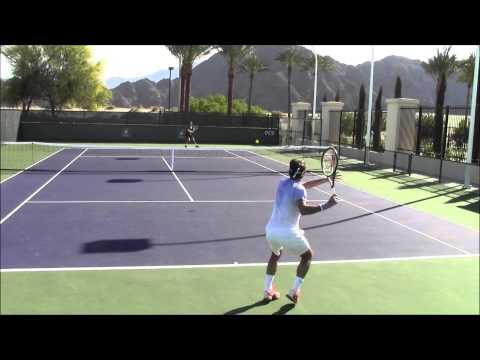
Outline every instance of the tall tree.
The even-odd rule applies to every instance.
[[[212,49],[212,45],[188,45],[186,48],[185,56],[183,59],[185,69],[184,70],[185,81],[184,82],[184,111],[187,112],[189,111],[189,106],[191,83],[191,78],[193,71],[193,65],[195,60],[208,54]]]
[[[475,162],[480,165],[480,109],[480,75],[479,73],[479,77],[477,80],[477,90],[476,109],[475,122],[473,142],[472,161],[473,162]]]
[[[288,97],[288,116],[289,124],[290,126],[291,110],[291,80],[293,68],[298,65],[302,66],[305,62],[304,58],[301,54],[300,47],[296,46],[291,46],[286,50],[280,53],[275,59],[276,60],[287,65]]]
[[[458,67],[460,71],[459,78],[458,76],[458,81],[466,84],[467,88],[466,104],[467,112],[468,110],[470,97],[471,93],[471,89],[473,85],[474,70],[475,60],[475,54],[472,53],[468,58],[458,63]]]
[[[359,91],[359,92],[358,115],[356,119],[355,134],[355,144],[359,149],[362,148],[364,142],[363,135],[364,130],[365,108],[365,92],[364,85],[362,84]]]
[[[228,67],[227,75],[228,77],[228,89],[227,100],[228,98],[227,111],[228,115],[232,115],[233,99],[233,86],[235,74],[237,66],[241,63],[242,59],[252,50],[253,46],[251,45],[219,45],[218,48],[227,61]]]
[[[33,101],[41,98],[42,94],[42,73],[43,69],[42,56],[43,50],[41,45],[15,45],[13,46],[6,46],[2,48],[1,53],[6,57],[12,68],[12,78],[5,82],[6,89],[3,95],[8,103],[15,105],[21,102],[23,111],[28,111]]]
[[[93,63],[91,50],[88,46],[78,45],[42,45],[34,46],[14,45],[5,47],[2,51],[6,56],[13,68],[12,86],[23,104],[24,110],[28,110],[33,99],[46,99],[49,103],[50,109],[53,111],[66,105],[74,105],[89,109],[94,109],[100,105],[105,105],[111,97],[111,92],[102,85],[101,78],[102,66],[101,62]]]
[[[84,106],[90,109],[95,109],[97,105],[104,105],[104,103],[97,103],[97,101],[105,101],[111,96],[109,91],[103,86],[100,79],[101,71],[101,63],[92,64],[92,52],[88,46],[78,45],[44,45],[45,68],[43,74],[42,89],[43,95],[48,101],[52,112],[68,104]]]
[[[378,93],[375,105],[375,116],[373,130],[373,139],[372,143],[374,151],[375,150],[381,150],[380,141],[381,143],[381,138],[382,120],[383,122],[382,115],[382,87],[380,87],[379,93]]]
[[[401,80],[399,76],[397,76],[395,85],[394,98],[401,98],[402,96],[402,85]]]
[[[184,45],[165,45],[170,52],[170,53],[178,59],[180,64],[179,73],[180,98],[178,108],[179,112],[183,112],[185,103],[185,88],[186,70],[186,66],[184,60],[187,55],[188,46]]]
[[[335,69],[335,65],[332,58],[328,57],[329,56],[324,56],[317,54],[317,71],[318,69],[317,77],[321,73],[327,73]],[[315,74],[315,55],[312,51],[311,55],[304,58],[301,64],[301,69],[308,72],[313,78]],[[317,81],[317,92],[319,85]],[[326,94],[324,97],[324,101],[326,101]]]
[[[422,62],[422,66],[427,73],[436,81],[436,99],[434,123],[434,151],[437,157],[441,157],[443,118],[443,110],[448,77],[456,71],[458,63],[457,65],[456,55],[450,55],[451,46],[444,48],[443,52],[440,52],[437,48],[437,55],[426,62]]]
[[[247,113],[250,113],[251,111],[253,85],[254,78],[257,73],[268,70],[268,69],[258,58],[255,52],[251,51],[245,58],[243,62],[240,66],[240,71],[248,73],[250,83],[249,84],[248,107]]]

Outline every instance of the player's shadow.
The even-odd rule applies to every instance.
[[[224,315],[235,315],[243,313],[253,308],[261,306],[265,306],[265,305],[269,304],[269,302],[262,299],[254,303],[240,307],[233,309],[225,313]]]
[[[278,311],[277,311],[272,314],[273,315],[284,315],[288,313],[290,311],[295,308],[295,304],[291,303],[283,305]]]

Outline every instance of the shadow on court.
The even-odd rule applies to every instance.
[[[106,181],[109,183],[134,183],[141,182],[144,180],[140,179],[111,179]]]
[[[252,304],[247,305],[233,309],[225,313],[224,315],[234,315],[243,313],[253,308],[267,305],[270,303],[262,299]]]
[[[288,313],[290,311],[295,308],[295,304],[291,303],[290,304],[286,304],[282,306],[279,310],[273,313],[272,315],[284,315]]]
[[[83,245],[82,249],[82,253],[99,253],[122,252],[129,252],[142,251],[147,249],[152,246],[150,239],[144,238],[139,238],[137,239],[111,239],[101,240],[89,242]]]
[[[165,242],[161,243],[155,243],[148,239],[141,238],[137,239],[108,239],[89,242],[83,245],[82,252],[85,253],[96,253],[117,252],[140,251],[145,250],[154,246],[169,246],[190,245],[203,244],[234,241],[250,239],[254,238],[265,237],[265,233],[234,237],[213,239],[192,241]],[[311,230],[339,224],[371,216],[376,214],[395,209],[411,204],[425,200],[426,199],[420,199],[403,204],[399,204],[372,212],[362,214],[318,225],[304,227],[303,230]]]

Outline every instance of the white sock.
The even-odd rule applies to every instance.
[[[275,276],[273,275],[266,274],[265,277],[265,286],[264,290],[266,291],[271,289],[273,284],[273,281]]]
[[[301,286],[304,281],[304,279],[297,276],[295,279],[292,290],[296,291],[300,289]]]

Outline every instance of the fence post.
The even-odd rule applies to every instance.
[[[412,163],[413,153],[409,153],[408,164],[408,173],[410,177],[411,175],[412,167]]]
[[[356,121],[357,111],[354,111],[353,121],[353,125],[352,142],[352,148],[354,147],[355,141],[355,135],[356,125]]]
[[[342,126],[342,122],[343,110],[340,111],[339,126],[339,132],[338,149],[338,155],[340,158],[341,144],[341,138]]]
[[[320,112],[320,117],[319,119],[320,123],[319,140],[319,144],[321,147],[322,143],[322,122],[323,124],[322,112]]]
[[[446,107],[445,119],[442,137],[442,142],[441,157],[445,159],[445,155],[447,146],[447,140],[449,113],[449,106]]]
[[[449,114],[449,106],[446,107],[445,119],[442,136],[441,147],[440,161],[439,178],[439,183],[441,183],[442,179],[443,162],[445,157],[446,147],[447,130]]]
[[[416,151],[416,155],[420,155],[421,137],[422,126],[421,128],[422,120],[422,106],[420,106],[419,109],[419,116],[417,134],[417,138]]]
[[[306,121],[307,119],[307,111],[304,111],[303,127],[302,138],[302,147],[304,146],[305,140]]]

